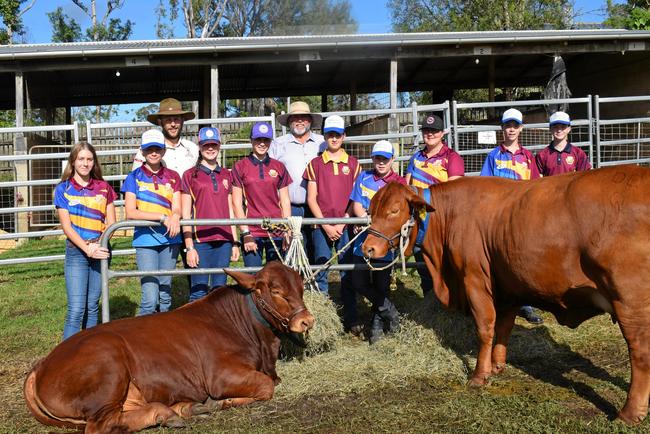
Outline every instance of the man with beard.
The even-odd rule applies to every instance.
[[[181,138],[182,127],[185,121],[194,119],[195,115],[193,112],[183,110],[181,102],[173,98],[166,98],[160,102],[158,112],[147,115],[147,120],[153,124],[161,127],[164,138],[165,152],[162,159],[163,166],[172,170],[178,174],[181,180],[185,171],[195,167],[199,156],[199,148],[195,143],[189,140]],[[134,170],[142,165],[146,161],[141,151],[139,150],[134,160],[132,170]],[[187,254],[185,249],[181,249],[180,254],[185,269],[189,268],[187,261]],[[188,287],[191,287],[191,277],[187,274]]]
[[[165,140],[165,154],[163,158],[163,163],[165,167],[174,171],[182,178],[184,172],[189,169],[195,167],[199,154],[199,150],[197,145],[193,142],[189,140],[181,138],[182,127],[185,121],[193,119],[195,117],[194,113],[183,110],[180,101],[173,98],[166,98],[160,102],[158,112],[147,115],[147,120],[153,124],[161,127]],[[133,170],[143,164],[144,160],[142,153],[139,150],[133,162]]]
[[[291,204],[291,216],[311,217],[312,215],[306,202],[307,180],[302,176],[309,162],[327,148],[323,135],[312,133],[311,128],[320,128],[322,121],[322,115],[310,112],[309,104],[298,101],[291,104],[288,113],[278,116],[278,122],[282,125],[289,128],[289,133],[276,138],[271,144],[269,151],[269,156],[283,163],[286,167],[293,181],[289,186],[289,193]],[[309,260],[313,264],[313,251],[311,239],[311,229],[303,225],[303,240]]]

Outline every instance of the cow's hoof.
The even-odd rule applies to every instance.
[[[633,426],[638,425],[643,421],[646,415],[641,413],[635,414],[628,414],[623,410],[618,413],[617,418],[619,420],[627,425]]]
[[[206,414],[211,412],[212,410],[205,404],[198,403],[191,406],[191,415],[194,416],[198,416]]]
[[[221,410],[223,407],[223,400],[215,400],[211,398],[208,398],[203,405],[204,405],[208,408],[209,412]]]
[[[473,377],[469,380],[468,385],[471,388],[480,388],[486,386],[488,382],[488,377],[486,376],[480,376],[476,377]]]
[[[165,427],[172,428],[182,428],[186,426],[186,425],[182,418],[178,416],[172,416],[168,418],[161,424],[161,425]]]

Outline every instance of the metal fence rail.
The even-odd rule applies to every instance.
[[[108,281],[112,277],[137,277],[153,275],[175,275],[224,273],[222,268],[203,268],[184,270],[178,269],[153,272],[149,271],[140,271],[116,272],[109,269],[109,260],[104,258],[101,262],[102,308],[102,322],[110,322],[109,291]],[[200,226],[215,225],[219,226],[242,225],[260,225],[264,223],[277,224],[288,224],[289,220],[285,218],[276,218],[272,219],[189,219],[180,221],[180,226]],[[110,240],[116,231],[128,228],[161,226],[160,222],[141,220],[129,220],[127,221],[117,222],[107,228],[102,235],[100,241],[101,247],[108,248]],[[370,217],[362,218],[302,218],[302,225],[325,224],[370,224]],[[350,265],[338,264],[328,267],[332,270],[351,270]],[[239,270],[255,272],[262,267],[248,267]],[[319,267],[312,264],[312,270]],[[354,269],[365,269],[362,267],[354,267]]]
[[[583,98],[467,103],[448,101],[441,104],[425,105],[412,104],[408,107],[329,112],[322,115],[338,114],[349,120],[350,130],[345,140],[347,152],[359,158],[361,164],[367,167],[371,163],[370,150],[375,141],[383,139],[392,141],[397,151],[397,166],[400,172],[422,141],[418,123],[425,113],[438,112],[448,124],[447,143],[464,158],[466,175],[478,175],[486,154],[500,141],[500,114],[506,107],[519,107],[524,113],[526,122],[521,135],[521,143],[534,152],[548,145],[550,137],[545,106],[567,104],[574,115],[571,136],[573,144],[584,149],[595,168],[619,164],[633,164],[650,165],[650,117],[644,112],[635,113],[631,104],[650,103],[650,96],[603,98],[587,96]],[[49,235],[59,235],[61,230],[44,230],[57,225],[51,196],[72,143],[81,139],[79,129],[76,124],[15,128],[0,128],[0,136],[5,142],[21,135],[43,135],[27,153],[17,153],[12,143],[4,144],[5,155],[0,155],[0,240],[10,241]],[[107,179],[118,191],[121,182],[132,168],[133,155],[137,152],[141,133],[154,125],[147,122],[121,122],[117,123],[87,123],[84,128],[87,141],[96,146]],[[230,168],[234,162],[251,151],[248,136],[252,122],[270,122],[277,133],[275,115],[254,117],[195,119],[185,123],[184,137],[195,140],[200,125],[214,125],[222,130],[221,164]],[[611,107],[617,104],[635,115],[601,119],[601,107]],[[488,135],[496,143],[486,143]],[[121,207],[124,201],[117,201],[116,206]]]

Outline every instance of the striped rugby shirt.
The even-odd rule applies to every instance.
[[[106,227],[105,222],[107,206],[115,200],[117,196],[112,187],[105,181],[91,178],[86,186],[82,186],[73,178],[56,185],[54,196],[54,204],[57,209],[64,209],[68,211],[73,229],[85,240],[93,240],[99,238]]]

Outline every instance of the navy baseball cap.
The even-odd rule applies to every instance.
[[[264,138],[273,139],[273,131],[270,124],[262,122],[259,122],[254,124],[251,132],[250,139]]]
[[[204,127],[199,130],[198,139],[199,137],[199,146],[202,146],[206,144],[221,144],[221,137],[220,132],[218,128],[210,127]]]
[[[438,116],[430,112],[424,119],[424,120],[420,126],[421,129],[428,129],[442,131],[444,130],[444,123],[442,119]]]

